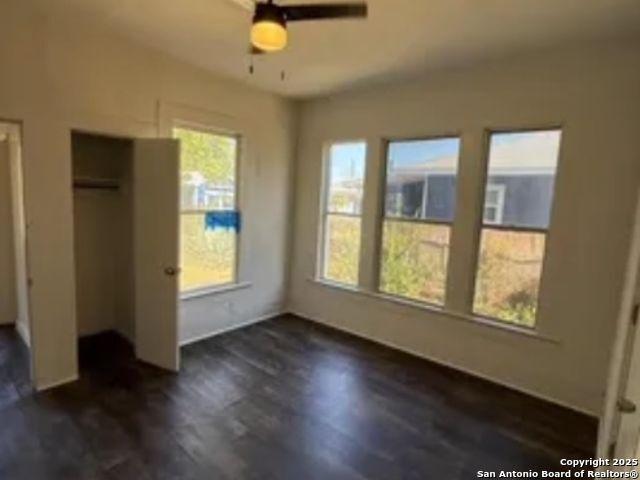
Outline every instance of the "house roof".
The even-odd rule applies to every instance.
[[[550,175],[554,173],[556,167],[560,137],[560,131],[538,132],[534,135],[514,134],[500,138],[491,146],[490,159],[491,175]],[[438,157],[432,160],[406,165],[396,165],[389,174],[397,181],[409,181],[413,179],[422,179],[426,175],[439,175],[454,174],[457,170],[458,158],[450,155]]]

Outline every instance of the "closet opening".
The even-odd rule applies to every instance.
[[[79,338],[79,366],[85,373],[90,366],[106,367],[106,371],[120,373],[116,359],[123,359],[125,364],[130,363],[131,357],[169,371],[179,371],[178,322],[178,193],[179,143],[173,139],[151,138],[140,139],[116,137],[72,130],[71,140],[77,330]]]
[[[133,258],[133,140],[75,131],[71,133],[73,185],[74,242],[76,289],[76,311],[80,367],[94,366],[101,359],[112,363],[114,356],[132,356],[135,333],[135,310]]]

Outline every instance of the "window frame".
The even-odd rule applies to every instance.
[[[171,137],[178,140],[175,134],[175,130],[180,129],[218,136],[233,138],[236,140],[234,176],[234,195],[233,210],[239,213],[242,226],[241,187],[241,181],[242,175],[241,170],[245,139],[242,133],[227,129],[183,120],[174,120],[171,124]],[[179,288],[179,296],[184,299],[196,297],[201,295],[218,291],[225,291],[242,284],[240,277],[240,262],[242,227],[235,233],[234,250],[235,254],[233,263],[232,280],[224,283],[213,283],[186,289]],[[180,254],[182,250],[181,219],[183,215],[199,215],[205,213],[209,210],[189,209],[183,210],[179,204],[178,248],[180,269],[182,266],[182,259]],[[177,171],[182,175],[182,168]],[[180,182],[180,176],[177,181]]]
[[[445,298],[442,304],[383,291],[381,287],[383,260],[382,256],[383,250],[385,220],[403,223],[407,223],[448,226],[450,239],[452,238],[458,207],[458,186],[457,179],[459,174],[463,143],[463,136],[462,132],[457,131],[450,133],[420,136],[402,137],[387,137],[382,139],[383,143],[381,164],[380,183],[377,228],[375,241],[376,247],[376,253],[374,273],[375,277],[374,290],[376,294],[401,301],[414,303],[439,310],[446,310],[446,281],[445,284]],[[456,169],[456,189],[454,197],[456,201],[452,220],[425,219],[386,215],[386,193],[388,176],[389,154],[390,145],[395,142],[430,141],[446,140],[449,139],[458,139],[458,153]],[[423,199],[422,212],[427,207],[424,202],[429,187],[425,185],[423,191]],[[450,257],[447,261],[447,280],[451,264]]]
[[[367,140],[363,138],[332,140],[324,142],[322,154],[322,167],[321,178],[318,246],[316,257],[316,270],[315,277],[319,281],[331,284],[348,289],[359,288],[360,282],[362,245],[362,221],[363,223],[366,181],[368,166],[367,158],[370,147]],[[334,212],[329,210],[331,165],[331,148],[337,145],[349,145],[351,144],[363,144],[365,148],[364,167],[362,183],[362,196],[359,214],[343,212]],[[328,221],[329,216],[335,216],[345,218],[356,218],[360,220],[360,232],[357,277],[355,284],[344,282],[327,277],[327,262],[328,246],[327,235],[329,234]]]
[[[511,128],[486,128],[484,132],[483,173],[481,188],[481,200],[479,204],[481,211],[477,225],[474,246],[475,255],[474,268],[471,273],[472,287],[468,313],[474,318],[484,321],[492,322],[504,328],[520,329],[538,335],[541,329],[540,322],[540,308],[546,269],[551,234],[553,227],[558,185],[558,178],[562,162],[565,130],[562,124],[551,124],[547,125],[526,126]],[[491,140],[493,135],[543,132],[560,131],[560,139],[557,154],[549,216],[549,222],[546,228],[530,226],[523,226],[485,223],[484,214],[486,195],[488,184],[491,149]],[[475,299],[480,259],[480,253],[482,233],[484,229],[521,233],[544,234],[545,241],[538,284],[538,294],[536,300],[536,312],[533,326],[529,326],[512,322],[496,317],[480,313],[475,310]]]
[[[485,195],[483,209],[483,216],[482,220],[483,224],[494,225],[501,225],[504,214],[504,205],[506,194],[506,185],[498,184],[485,185]],[[487,206],[487,198],[486,196],[489,191],[495,191],[497,194],[497,201]],[[486,208],[496,208],[496,219],[490,221],[486,219]]]

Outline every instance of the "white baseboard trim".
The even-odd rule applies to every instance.
[[[423,353],[377,338],[354,331],[344,327],[335,325],[291,309],[287,312],[307,320],[365,339],[409,354],[443,366],[447,367],[510,389],[524,394],[568,409],[598,419],[598,415],[581,407],[569,404],[561,400],[531,390],[491,376],[486,374],[480,373],[471,369],[454,364],[448,361],[426,355]]]
[[[71,382],[77,381],[79,378],[78,373],[71,376],[61,380],[51,382],[36,386],[36,391],[41,392],[55,388]]]
[[[180,341],[180,347],[186,346],[218,335],[242,328],[247,327],[247,326],[274,318],[286,313],[285,311],[278,311],[247,320],[230,326],[219,329],[200,335]]]
[[[15,328],[18,334],[27,347],[30,348],[31,344],[30,335],[30,333],[27,326],[24,322],[16,322],[15,324]]]

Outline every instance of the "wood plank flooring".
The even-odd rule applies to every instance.
[[[104,334],[81,341],[81,380],[45,393],[32,394],[27,385],[26,354],[13,330],[0,328],[0,478],[13,480],[146,479],[267,479],[382,479],[473,479],[477,470],[558,468],[559,458],[593,456],[596,432],[595,420],[475,378],[292,316],[287,315],[184,347],[181,375],[165,373],[135,361],[129,346],[114,334]]]

